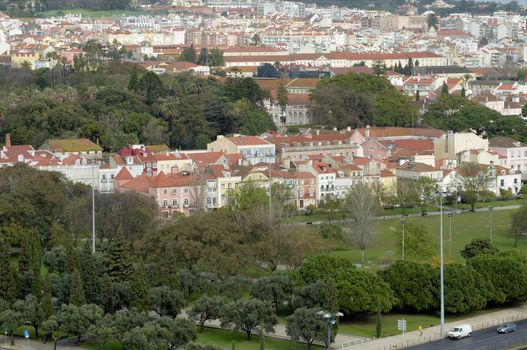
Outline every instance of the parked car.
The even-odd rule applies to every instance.
[[[466,337],[470,337],[470,336],[472,332],[472,328],[470,325],[466,324],[461,324],[463,325],[458,325],[451,329],[448,333],[448,338],[453,339],[460,339]]]
[[[501,325],[497,328],[497,332],[500,333],[504,333],[515,332],[517,329],[517,324],[515,323],[506,323]]]

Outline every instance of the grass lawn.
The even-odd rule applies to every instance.
[[[490,216],[488,212],[465,212],[452,216],[452,246],[450,250],[449,237],[449,218],[445,215],[443,220],[444,248],[445,259],[449,260],[451,254],[451,261],[463,263],[464,261],[459,252],[474,238],[490,238]],[[401,229],[400,219],[387,219],[378,222],[377,234],[373,236],[369,249],[365,251],[366,268],[376,270],[378,266],[392,261],[400,256],[400,249],[397,245],[396,238],[396,232]],[[510,217],[513,210],[493,211],[493,245],[502,250],[513,249],[514,240],[508,237]],[[405,220],[409,222],[414,222],[420,225],[424,225],[432,234],[439,254],[439,230],[440,220],[438,215],[428,217],[410,217]],[[350,258],[355,262],[360,263],[360,250],[343,242],[339,242],[333,254]],[[527,252],[527,240],[519,240],[518,248]]]
[[[439,315],[431,314],[413,314],[392,312],[381,316],[382,322],[382,337],[390,336],[402,333],[397,330],[397,320],[404,318],[407,322],[407,331],[416,331],[419,324],[426,328],[440,324],[440,319]],[[375,337],[376,331],[376,315],[371,314],[359,316],[352,320],[344,320],[339,323],[339,332],[342,333],[368,337]],[[456,315],[445,314],[445,322],[451,322],[501,310],[498,308],[488,308],[476,311],[471,313]]]
[[[53,10],[45,11],[40,14],[43,17],[53,17],[62,16],[66,14],[82,14],[83,17],[98,18],[102,18],[116,16],[123,14],[128,15],[140,15],[145,14],[144,12],[136,9],[125,9],[107,10],[93,11],[95,10],[85,9],[80,8],[78,9],[73,9]]]

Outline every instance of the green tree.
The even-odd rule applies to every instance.
[[[11,249],[10,245],[3,240],[0,240],[0,298],[7,301],[12,302],[16,299],[18,292],[17,288],[15,272],[13,267],[11,263]]]
[[[310,308],[326,310],[330,312],[337,312],[339,309],[337,288],[333,279],[329,279],[325,281],[319,280],[302,287],[295,288],[292,300],[292,304],[295,309],[304,307],[310,309]]]
[[[286,329],[286,334],[296,341],[300,340],[306,343],[309,350],[315,341],[324,341],[326,330],[326,325],[322,317],[317,313],[320,309],[298,308],[292,315],[287,318]]]
[[[298,275],[304,283],[313,283],[320,280],[326,280],[330,278],[335,278],[338,272],[342,270],[356,268],[350,259],[342,257],[326,255],[318,255],[306,258],[302,263],[297,270]]]
[[[224,66],[225,64],[224,58],[223,51],[217,48],[212,48],[209,52],[209,64],[212,66]]]
[[[112,280],[112,282],[124,282],[133,280],[133,268],[129,252],[128,243],[124,239],[122,232],[118,230],[117,236],[112,241],[106,253],[106,272]]]
[[[405,259],[416,261],[426,261],[433,257],[434,253],[434,249],[433,238],[429,231],[423,225],[419,225],[412,222],[405,223],[405,234],[404,238],[405,252]],[[402,247],[402,229],[397,232],[398,247]]]
[[[441,90],[441,94],[449,94],[449,91],[448,86],[446,82],[443,82]]]
[[[190,47],[184,49],[181,53],[179,59],[179,61],[184,61],[194,63],[198,62],[197,61],[197,53],[192,43]]]
[[[57,344],[59,340],[67,336],[67,334],[66,333],[62,331],[61,326],[56,316],[51,316],[50,318],[43,322],[41,327],[42,331],[45,335],[50,337],[53,340],[54,344],[54,350],[58,349],[57,348]]]
[[[472,239],[471,242],[465,245],[463,250],[460,253],[462,257],[468,260],[483,254],[488,254],[492,255],[497,254],[499,250],[495,247],[492,244],[489,239]]]
[[[145,311],[148,309],[149,299],[149,288],[147,280],[146,273],[142,258],[137,266],[136,266],[134,275],[135,279],[134,284],[133,282],[135,292],[133,301],[132,306],[137,308],[138,310]]]
[[[43,284],[41,302],[42,308],[44,312],[46,319],[50,318],[54,313],[54,310],[52,296],[52,287],[51,280],[49,274],[44,278]]]
[[[165,90],[163,83],[159,77],[153,72],[149,71],[142,76],[139,80],[137,84],[137,91],[141,93],[145,98],[145,102],[150,105],[158,98],[164,96]]]
[[[114,339],[116,334],[117,330],[111,326],[111,318],[108,314],[94,325],[90,326],[87,331],[87,335],[95,344],[97,350],[102,350],[107,343]]]
[[[341,209],[342,203],[341,199],[334,195],[330,194],[329,194],[325,196],[324,197],[319,206],[320,208],[325,210],[328,214],[328,222],[331,224],[333,220],[335,212]]]
[[[465,163],[461,168],[459,172],[462,178],[464,190],[462,194],[462,198],[465,198],[471,206],[471,211],[475,211],[475,204],[478,198],[479,193],[486,189],[487,184],[490,178],[487,172],[487,166],[474,163]]]
[[[150,309],[155,311],[161,316],[165,316],[176,317],[181,310],[184,305],[184,298],[182,293],[176,290],[173,290],[165,286],[155,287],[150,289]]]
[[[31,324],[35,331],[35,335],[38,340],[39,336],[39,330],[41,325],[46,318],[45,312],[42,306],[42,302],[36,297],[30,294],[23,300],[16,301],[13,305],[13,309],[21,315],[22,319]]]
[[[192,308],[189,312],[189,316],[193,319],[198,321],[200,325],[200,331],[204,331],[205,323],[206,321],[220,318],[223,306],[227,302],[224,298],[220,296],[211,296],[203,295],[196,301],[192,304]]]
[[[249,341],[251,337],[251,333],[259,327],[262,327],[263,330],[267,332],[274,332],[274,327],[278,322],[274,314],[272,304],[268,302],[255,299],[246,300],[242,299],[226,305],[222,313],[221,323],[222,327],[226,327],[231,324],[235,330],[240,330],[245,332]]]
[[[434,202],[434,194],[436,190],[437,186],[436,182],[430,178],[422,176],[417,179],[414,184],[418,203],[421,209],[421,213],[424,215],[426,212],[426,207]]]
[[[101,320],[103,316],[103,311],[99,306],[92,304],[86,304],[81,306],[71,305],[63,305],[61,309],[57,314],[57,319],[60,325],[61,329],[65,332],[71,333],[77,337],[77,342],[80,342],[82,336],[86,334],[90,326],[97,324],[97,322]]]
[[[87,240],[84,244],[79,259],[80,277],[82,281],[82,285],[85,297],[87,303],[98,303],[99,299],[100,290],[99,275],[101,271],[97,265],[96,257],[92,253],[90,245],[90,241]]]
[[[86,302],[83,286],[80,274],[78,269],[71,274],[71,281],[69,299],[69,304],[80,306],[85,304]]]
[[[292,292],[292,284],[288,275],[280,272],[274,272],[271,276],[259,278],[253,286],[252,291],[253,297],[266,301],[270,301],[274,308],[277,313],[279,304],[280,304],[288,299]]]
[[[400,310],[407,310],[411,309],[417,311],[435,310],[438,306],[438,297],[439,293],[436,281],[436,271],[431,265],[409,261],[397,261],[384,270],[378,272],[379,276],[390,285],[395,297],[395,301],[394,306]]]
[[[124,347],[128,337],[129,337],[129,333],[132,329],[139,328],[143,327],[147,322],[148,318],[145,312],[140,312],[136,309],[133,308],[129,310],[127,309],[121,309],[114,313],[112,317],[108,321],[111,328],[115,329],[115,331],[113,339],[120,343]]]
[[[282,80],[277,90],[277,101],[280,108],[281,114],[280,120],[282,125],[286,125],[286,118],[285,114],[288,101],[288,94],[287,90],[283,81]]]
[[[485,277],[470,267],[458,264],[449,264],[445,266],[444,274],[445,310],[450,313],[464,313],[481,309],[485,307],[491,295],[492,285],[486,281]],[[438,284],[439,278],[438,273],[436,276],[436,283]]]
[[[197,336],[195,324],[191,321],[186,319],[165,317],[161,317],[156,321],[156,325],[160,327],[165,330],[165,337],[164,341],[166,342],[168,350],[171,350],[184,347],[187,344],[197,339]]]
[[[268,201],[268,196],[264,188],[258,187],[252,182],[247,182],[229,192],[228,199],[228,208],[234,211],[245,211],[256,208],[261,208],[265,206]]]
[[[527,268],[523,254],[511,255],[504,255],[499,254],[487,255],[479,255],[469,260],[468,264],[487,279],[492,286],[492,295],[491,302],[499,304],[517,302],[524,302],[527,298]]]
[[[0,313],[0,326],[7,334],[11,336],[11,345],[14,345],[14,331],[20,326],[24,323],[23,316],[19,312],[9,309],[8,309]]]

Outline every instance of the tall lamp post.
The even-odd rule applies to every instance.
[[[493,206],[491,206],[489,207],[490,217],[490,243],[492,243],[493,229]]]
[[[449,217],[449,258],[451,261],[452,257],[451,255],[452,251],[452,221],[453,213],[451,212],[446,215]]]
[[[443,247],[443,192],[439,192],[438,194],[440,198],[440,332],[441,336],[444,336],[445,327],[444,310],[444,270]]]
[[[96,185],[95,178],[95,160],[94,160],[91,166],[92,174],[92,253],[95,254],[96,250],[96,244],[95,225],[95,189]]]
[[[400,222],[402,226],[402,261],[404,261],[405,257],[405,221],[403,218]]]
[[[344,314],[340,312],[335,313],[331,313],[323,311],[318,311],[317,314],[318,315],[322,316],[326,322],[327,326],[327,330],[326,347],[327,350],[331,350],[330,349],[332,330],[333,327],[336,323],[338,318],[344,316]]]

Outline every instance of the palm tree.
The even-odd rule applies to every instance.
[[[170,133],[173,130],[174,122],[180,115],[179,104],[180,100],[176,97],[170,96],[172,97],[167,97],[159,99],[154,108],[155,114],[159,117],[165,119],[168,123]]]

